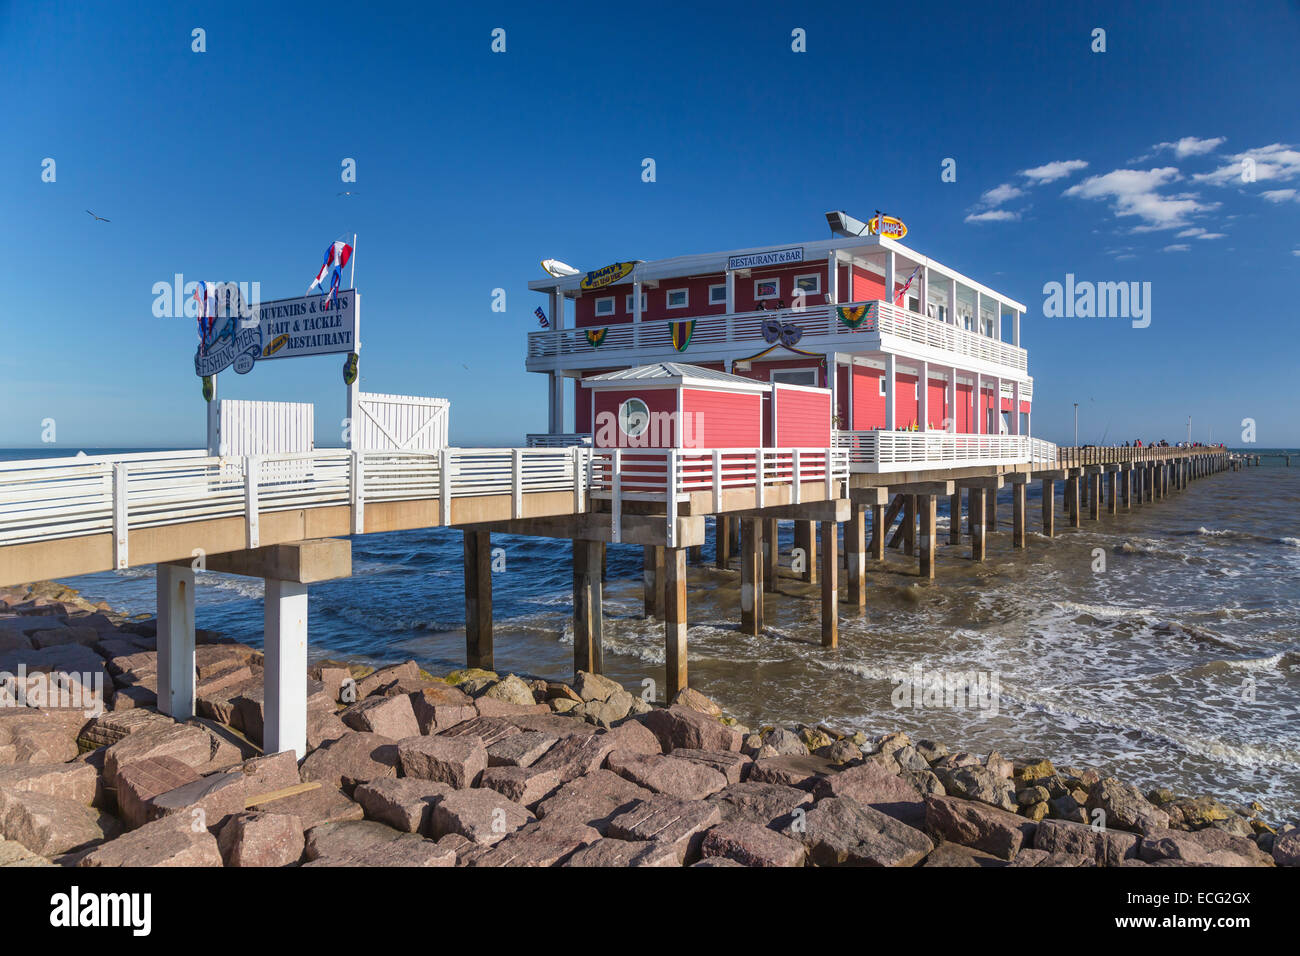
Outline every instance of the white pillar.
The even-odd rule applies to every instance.
[[[949,378],[947,388],[947,398],[946,407],[949,424],[947,431],[954,434],[957,429],[956,403],[957,399],[957,368],[952,366],[949,370]]]
[[[994,320],[994,336],[997,341],[1002,342],[1002,301],[994,299],[994,306],[995,311]]]
[[[894,353],[886,353],[885,360],[885,380],[886,415],[885,430],[895,430],[896,360]]]
[[[827,387],[831,390],[832,407],[832,417],[838,415],[839,406],[838,367],[837,354],[833,352],[825,354],[827,374]]]
[[[726,288],[726,314],[732,314],[735,312],[735,272],[732,270],[726,270],[725,274]]]
[[[948,313],[947,317],[949,322],[955,325],[958,323],[957,310],[958,303],[957,290],[957,282],[955,278],[948,279]]]
[[[926,267],[922,265],[917,275],[919,283],[918,296],[918,304],[919,302],[918,314],[924,316],[928,316],[928,271]]]
[[[827,281],[825,287],[825,292],[830,296],[829,300],[832,305],[836,304],[840,301],[838,291],[838,253],[834,251],[828,253],[827,270]]]
[[[558,330],[563,328],[564,312],[564,299],[562,294],[557,288],[551,291],[550,295],[551,317],[551,329]]]
[[[928,362],[922,361],[919,366],[918,375],[918,426],[921,431],[927,431],[929,426],[928,405],[928,392],[929,366]]]
[[[633,345],[639,347],[641,340],[642,306],[641,308],[642,292],[642,283],[638,280],[633,282],[632,286],[633,310]]]
[[[562,373],[558,371],[553,371],[550,378],[550,403],[551,411],[550,416],[552,433],[564,433],[565,423],[565,412],[564,389],[565,379]]]
[[[157,702],[159,710],[180,722],[194,717],[195,697],[195,571],[189,566],[159,563],[156,568],[157,619]]]
[[[1021,315],[1018,311],[1013,313],[1013,343],[1016,347],[1020,347],[1020,321]]]
[[[306,584],[267,578],[265,582],[264,615],[264,717],[263,750],[267,755],[292,749],[300,760],[306,754],[306,719],[308,594]]]
[[[206,404],[207,442],[207,452],[210,457],[214,457],[220,454],[219,441],[219,406],[218,375],[211,375],[212,384],[212,398]]]
[[[985,434],[981,387],[981,374],[973,371],[972,402],[972,421],[974,434]]]
[[[1018,379],[1013,381],[1012,392],[1012,413],[1010,417],[1011,427],[1011,433],[1016,435],[1020,434],[1020,414],[1019,410],[1020,400],[1020,383]]]
[[[896,268],[895,257],[895,253],[891,250],[886,251],[885,266],[885,301],[892,305],[895,301]]]
[[[977,289],[975,292],[973,331],[983,335],[982,314],[982,295]]]
[[[991,433],[998,436],[1002,433],[1001,424],[1001,391],[1002,379],[995,376],[993,388],[993,425]]]

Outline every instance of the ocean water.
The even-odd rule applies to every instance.
[[[842,607],[838,650],[819,647],[819,590],[787,576],[766,602],[767,631],[757,639],[739,633],[738,574],[703,565],[690,567],[688,605],[690,682],[749,726],[801,720],[876,733],[898,730],[939,740],[953,749],[1048,757],[1059,765],[1095,765],[1143,788],[1157,785],[1239,801],[1258,800],[1277,822],[1300,816],[1300,454],[1290,470],[1277,463],[1197,480],[1183,493],[1071,531],[1065,525],[1058,489],[1057,538],[1031,533],[1028,550],[1010,548],[1010,498],[1003,496],[985,564],[970,562],[968,545],[940,548],[935,582],[920,582],[914,561],[895,551],[869,571],[867,611]],[[355,537],[353,578],[310,587],[310,655],[384,662],[413,658],[435,673],[464,665],[462,534],[437,529]],[[565,541],[497,535],[507,566],[493,577],[496,669],[562,679],[572,677],[571,556]],[[634,688],[647,678],[664,687],[663,627],[642,617],[641,548],[610,546],[605,591],[605,665],[607,674]],[[197,624],[258,646],[262,637],[261,581],[204,573],[197,594]],[[991,707],[894,707],[897,678],[919,666],[928,674],[973,672],[998,678]],[[153,569],[141,568],[68,580],[85,595],[133,613],[154,612]],[[781,527],[781,562],[788,568],[793,526]],[[1030,492],[1030,528],[1038,527],[1038,484]]]

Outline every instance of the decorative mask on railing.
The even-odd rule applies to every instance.
[[[762,336],[768,344],[779,344],[790,349],[800,341],[803,335],[803,330],[792,323],[784,323],[776,318],[762,320]]]

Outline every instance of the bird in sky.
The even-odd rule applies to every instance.
[[[94,219],[98,221],[110,222],[112,221],[108,219],[103,217],[98,216],[89,210],[87,208],[86,212]]]
[[[358,194],[352,191],[342,191],[337,193],[338,196],[354,196]]]

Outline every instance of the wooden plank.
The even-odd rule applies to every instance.
[[[248,809],[318,789],[322,786],[320,780],[292,785],[287,787],[250,796],[245,798],[244,807]]]
[[[687,645],[687,587],[685,552],[680,548],[670,548],[665,550],[665,566],[667,597],[665,611],[665,622],[666,701],[671,702],[681,690],[688,686]]]

